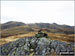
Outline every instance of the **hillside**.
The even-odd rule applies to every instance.
[[[47,23],[37,23],[33,24],[29,24],[30,27],[35,28],[43,28],[41,29],[45,28],[50,30],[50,32],[56,33],[60,33],[73,34],[74,32],[74,27],[72,26],[64,25],[60,25],[55,23],[51,24]]]
[[[40,29],[46,29],[47,32],[50,33],[48,32],[53,33],[59,33],[70,34],[74,34],[74,27],[72,26],[65,25],[61,25],[54,23],[53,24],[47,23],[41,23],[27,24],[21,22],[11,21],[9,22],[7,22],[3,24],[1,24],[1,36],[2,38],[5,37],[16,35],[29,33],[30,32],[36,32]]]
[[[12,21],[8,21],[10,22],[7,22],[3,24],[1,24],[1,29],[4,30],[2,29],[7,29],[20,26],[26,25],[24,23],[20,22]]]
[[[0,55],[16,56],[18,56],[16,55],[21,56],[22,53],[22,56],[28,55],[31,56],[35,55],[33,56],[40,55],[38,54],[44,52],[44,56],[45,54],[50,56],[50,55],[54,56],[62,54],[61,53],[61,51],[68,52],[72,52],[72,55],[75,55],[73,54],[75,49],[74,46],[74,38],[75,34],[73,34],[74,32],[74,26],[62,25],[61,25],[54,23],[53,24],[47,23],[39,23],[29,24],[25,24],[21,22],[14,22],[10,21],[12,22],[6,22],[8,23],[1,24],[1,30],[2,28],[1,32],[1,36],[2,38],[0,40],[0,48],[1,52]],[[36,34],[38,34],[38,30],[41,29],[47,34],[48,34],[48,37],[50,38],[47,39],[43,37],[44,38],[40,38],[40,39],[35,37]],[[37,47],[41,47],[43,48],[41,52],[41,49]],[[45,53],[44,50],[47,50]],[[64,55],[63,52],[62,55]],[[42,42],[43,41],[44,41],[46,42]],[[38,43],[40,43],[41,41],[41,44]],[[47,44],[49,45],[46,45]]]

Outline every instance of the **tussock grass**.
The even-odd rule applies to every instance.
[[[49,37],[53,40],[65,41],[66,42],[74,42],[74,38],[75,38],[74,35],[75,37],[75,34],[69,34],[71,35],[64,34],[52,33],[47,33]],[[36,36],[34,35],[38,33],[36,32],[28,32],[30,33],[17,35],[7,37],[5,38],[1,38],[0,41],[0,45],[13,41],[20,39],[20,38],[29,37]]]

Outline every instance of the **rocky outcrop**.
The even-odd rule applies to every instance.
[[[55,40],[50,40],[46,38],[43,37],[43,38],[27,37],[29,38],[23,38],[13,42],[8,43],[2,46],[0,46],[0,51],[1,49],[0,54],[0,55],[4,55],[7,56],[5,55],[12,56],[22,56],[29,55],[33,53],[35,53],[32,55],[39,55],[43,56],[50,55],[54,52],[56,52],[56,56],[57,55],[61,54],[61,52],[73,52],[72,55],[74,54],[74,49],[73,51],[74,44],[73,43],[69,44],[67,44],[67,43]]]

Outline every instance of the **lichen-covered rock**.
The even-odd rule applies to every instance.
[[[67,44],[67,43],[55,40],[50,40],[44,37],[40,38],[32,37],[27,37],[29,38],[24,38],[17,40],[13,42],[8,43],[2,46],[0,46],[0,51],[1,49],[0,54],[0,55],[4,55],[7,56],[5,55],[12,56],[22,56],[29,55],[34,52],[34,55],[38,55],[45,56],[48,54],[50,55],[51,54],[54,52],[56,52],[57,55],[60,54],[61,51],[70,52],[70,51],[74,52],[73,47],[74,47],[73,43],[71,44]]]
[[[50,42],[47,38],[43,37],[44,38],[39,38],[37,43],[36,52],[38,55],[45,55],[49,52],[50,48],[49,46]]]

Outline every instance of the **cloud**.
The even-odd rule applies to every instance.
[[[52,23],[54,22],[60,24],[74,25],[74,1],[2,1],[1,4],[1,16],[2,22],[10,21],[14,20],[12,21],[21,21],[27,23],[37,23],[35,22],[40,23],[38,22]],[[8,19],[4,20],[4,18],[5,17]]]

